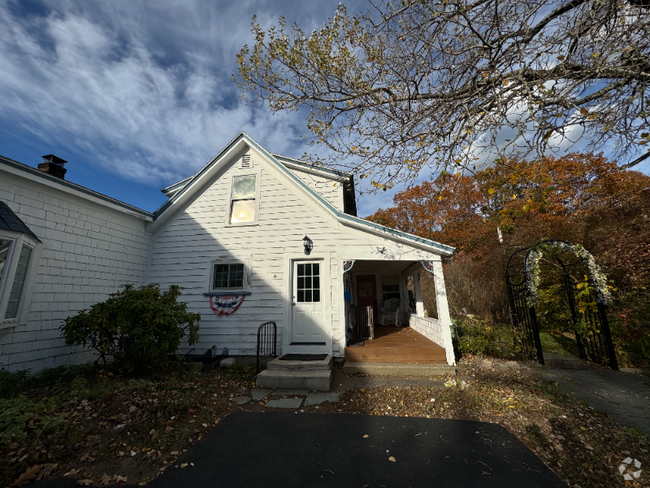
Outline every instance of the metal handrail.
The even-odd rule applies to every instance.
[[[257,352],[256,373],[260,372],[261,361],[269,357],[277,357],[277,325],[273,320],[262,324],[258,327],[257,338]],[[273,331],[269,330],[270,327]]]

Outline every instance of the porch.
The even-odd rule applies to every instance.
[[[363,341],[363,346],[355,345],[347,347],[345,351],[345,360],[351,362],[390,363],[413,364],[447,364],[445,350],[441,347],[410,327],[406,326],[376,326],[375,331],[375,339]]]
[[[345,361],[351,363],[434,365],[456,365],[451,337],[450,321],[441,261],[370,261],[360,260],[344,262],[346,346],[345,351]],[[421,285],[421,272],[433,278],[429,288],[429,306],[434,317],[426,316]]]

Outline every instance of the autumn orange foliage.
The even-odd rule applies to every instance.
[[[445,174],[395,195],[393,207],[378,210],[369,220],[454,246],[458,250],[446,270],[451,308],[456,314],[469,313],[481,315],[502,322],[507,321],[508,309],[503,274],[505,261],[512,252],[534,244],[544,238],[561,239],[584,245],[595,257],[608,276],[614,280],[616,302],[612,310],[627,310],[626,318],[635,314],[636,320],[626,320],[626,327],[636,328],[632,335],[647,335],[650,330],[650,182],[650,177],[635,171],[624,170],[601,155],[574,153],[560,158],[546,157],[532,162],[514,159],[497,161],[489,168],[473,176]],[[501,232],[503,243],[499,242],[497,228]],[[650,339],[647,345],[650,354]]]

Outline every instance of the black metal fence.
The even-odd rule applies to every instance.
[[[277,325],[273,320],[262,324],[258,327],[257,338],[257,350],[256,373],[260,373],[260,368],[262,361],[270,357],[277,357]]]
[[[572,279],[569,269],[571,265],[566,265],[558,256],[554,256],[556,263],[562,270],[572,321],[580,358],[618,370],[618,367],[607,316],[607,306],[598,302],[595,310],[592,306],[578,308],[576,297],[577,283]],[[537,360],[540,364],[544,364],[544,359],[535,307],[530,305],[527,300],[526,273],[523,265],[526,255],[532,248],[524,248],[512,254],[507,262],[505,276],[511,312],[511,321],[515,335],[515,339],[522,350],[530,359]]]
[[[523,249],[513,254],[508,261],[506,268],[506,282],[511,313],[510,316],[516,341],[528,358],[537,361],[543,365],[544,361],[543,351],[539,334],[539,329],[534,307],[530,307],[526,298],[526,286],[523,268],[513,268],[512,264],[516,264],[517,258],[522,258],[528,249]]]
[[[571,279],[569,275],[565,273],[565,282],[575,333],[580,358],[618,370],[618,366],[608,321],[606,306],[601,303],[596,303],[596,310],[591,306],[587,306],[582,309],[578,309],[575,296],[577,288],[577,283]]]

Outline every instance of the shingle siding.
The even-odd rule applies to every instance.
[[[42,243],[39,260],[33,264],[37,269],[31,292],[25,303],[29,308],[25,323],[10,329],[0,331],[0,366],[13,370],[29,369],[35,371],[48,367],[88,361],[93,357],[91,352],[65,346],[59,328],[65,318],[102,300],[126,283],[141,285],[145,283],[150,240],[143,219],[35,182],[25,178],[2,172],[0,179],[0,199],[23,221]]]

